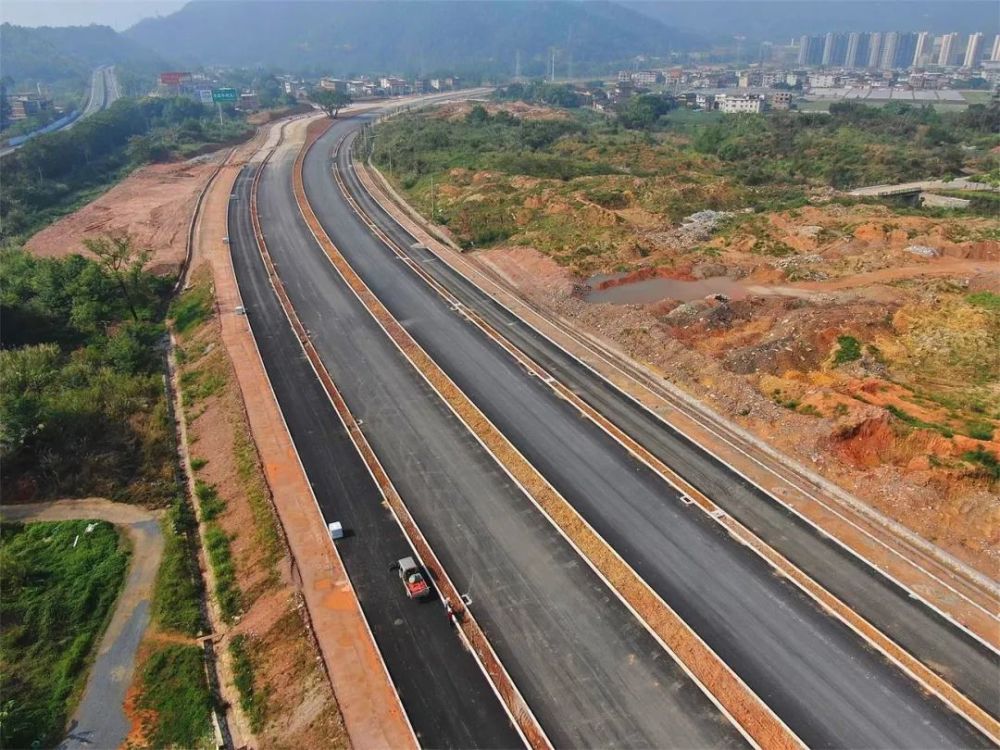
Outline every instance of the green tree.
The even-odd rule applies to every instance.
[[[332,91],[324,89],[314,89],[310,95],[310,100],[326,112],[329,117],[336,118],[340,110],[352,102],[352,98],[348,94],[338,91]]]
[[[136,247],[131,236],[126,233],[113,233],[103,237],[84,239],[84,246],[95,255],[101,268],[114,279],[122,293],[134,321],[139,322],[139,316],[136,305],[142,303],[147,291],[143,271],[151,256],[149,249]]]

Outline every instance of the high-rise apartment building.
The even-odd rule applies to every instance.
[[[941,37],[939,53],[937,62],[939,66],[947,66],[952,65],[957,46],[958,32],[952,32]]]
[[[925,65],[929,60],[933,42],[933,38],[929,31],[923,31],[918,34],[914,53],[912,61],[912,66],[917,67]]]
[[[962,67],[971,68],[977,67],[981,59],[983,35],[980,31],[969,35]]]
[[[881,57],[882,52],[883,36],[882,32],[876,32],[870,35],[869,46],[869,53],[867,63],[867,67],[873,69],[878,67]]]
[[[919,37],[917,33],[909,32],[904,32],[897,35],[896,49],[893,57],[892,66],[895,69],[907,68],[914,64],[914,59]]]
[[[900,36],[898,32],[892,31],[886,33],[883,38],[881,53],[877,67],[882,70],[891,70],[895,64],[898,41]]]
[[[857,67],[857,63],[860,57],[859,53],[861,44],[862,34],[859,32],[852,32],[848,35],[847,46],[845,56],[845,67],[853,69]]]
[[[991,52],[990,59],[993,62],[1000,62],[1000,34],[997,34],[994,39]]]
[[[800,38],[798,62],[799,65],[818,65],[822,64],[825,42],[825,36],[814,36],[804,35]]]

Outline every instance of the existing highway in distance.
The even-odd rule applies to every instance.
[[[57,132],[70,129],[79,121],[110,106],[114,101],[121,97],[119,84],[115,75],[113,66],[100,66],[93,71],[91,77],[91,84],[86,105],[78,117],[59,128],[47,132]],[[0,157],[4,156],[15,151],[25,144],[22,143],[0,149]],[[32,137],[36,137],[33,133]]]
[[[304,162],[304,182],[311,205],[333,241],[371,289],[442,368],[572,504],[809,746],[896,747],[931,748],[989,746],[989,740],[938,700],[927,695],[899,669],[871,650],[856,634],[832,618],[699,511],[685,505],[671,487],[549,389],[456,312],[387,249],[355,215],[334,181],[329,157],[337,142],[361,124],[357,120],[337,122],[316,144]],[[343,357],[333,337],[337,286],[321,276],[325,257],[315,243],[279,263],[279,272],[290,287],[310,290],[292,298],[301,316],[308,319],[319,352],[351,378],[352,361]],[[295,209],[275,197],[266,206],[265,226]],[[348,148],[337,157],[337,167],[349,178]],[[417,435],[427,435],[425,423],[415,424]],[[370,408],[382,402],[368,393]]]

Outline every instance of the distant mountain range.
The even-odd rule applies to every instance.
[[[270,68],[337,75],[378,72],[428,75],[439,72],[513,73],[518,58],[522,75],[537,76],[547,73],[554,50],[557,75],[583,76],[631,65],[637,58],[706,47],[740,34],[749,44],[764,39],[782,43],[800,34],[858,30],[922,30],[996,33],[1000,23],[995,0],[881,0],[869,1],[785,0],[619,0],[377,0],[195,0],[168,16],[145,19],[121,34],[105,26],[48,28],[0,27],[0,73],[20,83],[72,79],[84,82],[95,65],[114,63],[147,76],[158,70],[215,65]]]
[[[340,75],[363,71],[426,73],[458,66],[512,72],[519,50],[524,74],[541,74],[547,67],[551,48],[556,48],[558,72],[564,76],[573,65],[580,73],[593,64],[629,59],[638,54],[661,54],[671,49],[688,48],[701,40],[695,35],[677,33],[663,23],[612,2],[554,2],[526,0],[409,1],[264,2],[233,0],[196,0],[170,16],[144,20],[124,33],[127,38],[179,63],[277,66],[288,69],[317,69]]]
[[[162,58],[142,45],[105,26],[28,28],[3,24],[0,28],[0,73],[20,84],[27,82],[77,81],[81,86],[89,83],[92,68],[106,64],[117,64],[136,70],[148,70],[161,69],[166,64]]]

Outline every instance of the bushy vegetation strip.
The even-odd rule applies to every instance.
[[[148,256],[132,247],[128,238],[119,237],[91,242],[96,261],[77,256],[60,259],[39,259],[18,248],[0,250],[0,374],[0,461],[4,462],[3,486],[5,497],[42,499],[67,496],[99,496],[156,506],[166,506],[176,494],[174,440],[163,390],[161,342],[163,336],[162,303],[170,282],[142,270]]]
[[[672,224],[702,209],[761,212],[802,207],[815,192],[989,170],[995,162],[1000,105],[976,105],[958,114],[904,104],[875,108],[856,103],[833,104],[829,114],[787,113],[724,116],[713,112],[693,113],[662,97],[632,97],[613,118],[574,106],[570,92],[547,84],[509,86],[499,97],[570,107],[533,115],[508,111],[495,104],[474,106],[463,116],[435,110],[398,116],[377,126],[377,138],[366,132],[362,144],[372,149],[374,162],[423,214],[446,226],[463,246],[480,248],[502,242],[531,245],[566,265],[596,256],[630,235],[627,226],[610,215],[596,228],[580,221],[580,210],[552,211],[552,194],[583,211],[580,197],[609,211],[636,208]],[[984,197],[969,209],[995,216],[995,201]],[[766,254],[785,255],[787,248],[773,247]]]
[[[0,525],[0,567],[2,571],[0,590],[0,689],[4,700],[0,709],[0,744],[4,747],[49,747],[59,743],[73,701],[79,696],[96,643],[109,618],[127,572],[130,550],[121,542],[113,525],[104,522],[68,521]]]

